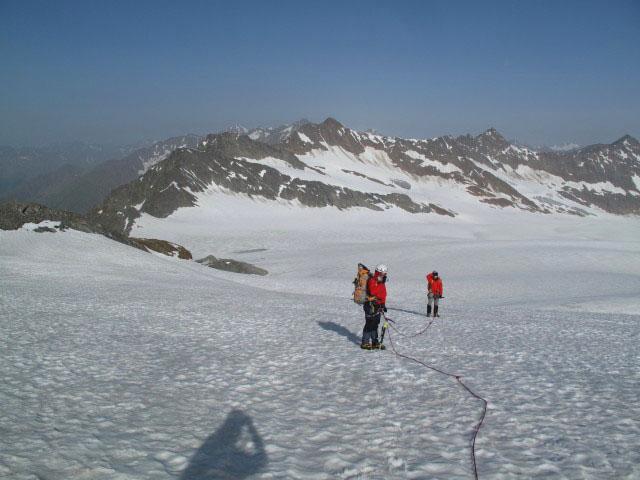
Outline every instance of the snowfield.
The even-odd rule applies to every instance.
[[[486,417],[477,437],[476,456],[479,479],[640,479],[640,221],[603,215],[584,218],[485,209],[483,215],[453,218],[392,212],[318,210],[256,203],[248,210],[244,198],[218,195],[199,199],[200,208],[182,209],[163,221],[144,215],[135,225],[131,236],[161,238],[186,246],[198,259],[210,254],[250,262],[271,272],[266,278],[212,270],[194,262],[145,253],[96,235],[75,232],[33,233],[33,224],[18,231],[0,231],[0,479],[469,479],[474,477],[470,440],[484,406],[450,377],[394,354],[394,350],[455,376],[489,404]],[[397,321],[386,337],[387,351],[362,351],[358,346],[364,321],[362,310],[350,300],[357,263],[389,265],[388,316]],[[404,337],[424,330],[432,319],[425,318],[425,275],[437,268],[445,283],[441,314],[421,336]]]

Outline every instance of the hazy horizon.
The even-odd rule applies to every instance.
[[[153,145],[155,143],[174,137],[178,137],[186,135],[193,135],[204,136],[211,134],[219,133],[238,125],[250,130],[256,128],[275,128],[302,120],[306,119],[313,123],[322,123],[326,119],[310,120],[307,116],[294,121],[290,121],[277,125],[253,125],[249,126],[236,123],[227,125],[226,127],[216,131],[204,132],[180,132],[163,137],[144,138],[137,141],[133,141],[121,143],[111,142],[89,141],[81,139],[72,139],[61,141],[55,141],[47,143],[19,144],[0,144],[0,146],[16,148],[61,149],[77,144],[86,145],[93,145],[105,147],[138,149]],[[545,147],[552,148],[558,147],[558,151],[569,149],[585,147],[596,144],[610,144],[629,134],[625,133],[613,138],[599,142],[591,142],[580,144],[568,140],[551,144],[546,143],[540,144],[532,144],[525,142],[518,138],[504,138],[509,142],[515,142],[526,145],[533,148],[541,148]],[[366,129],[352,129],[357,131],[364,132],[371,129],[381,135],[408,139],[413,137],[394,135],[389,135],[385,132],[373,127]],[[481,134],[493,127],[490,126],[477,132],[468,132],[455,135],[445,134],[438,136],[445,136],[449,135],[455,137],[468,134],[476,136]],[[435,137],[421,137],[420,139],[437,138]],[[351,127],[343,122],[339,122],[350,128]],[[632,135],[635,139],[640,138]],[[332,117],[339,121],[340,119]],[[500,130],[496,130],[501,134]]]
[[[306,118],[317,124],[330,116],[356,131],[374,129],[385,135],[407,138],[430,138],[446,135],[477,135],[493,127],[506,138],[534,146],[549,145],[610,143],[627,134],[640,138],[640,3],[623,0],[610,2],[443,2],[329,2],[301,4],[288,1],[273,3],[247,1],[238,6],[224,2],[75,2],[53,3],[5,1],[0,4],[0,57],[3,67],[0,85],[0,145],[40,147],[77,141],[105,145],[138,145],[188,133],[203,134],[219,132],[232,125],[274,127]]]

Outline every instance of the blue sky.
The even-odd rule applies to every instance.
[[[265,1],[261,2],[171,1],[0,1],[0,145],[34,145],[77,140],[101,143],[132,143],[184,134],[217,132],[235,123],[249,127],[287,124],[304,117],[319,123],[330,115],[357,131],[373,127],[385,134],[413,138],[480,133],[493,126],[507,138],[535,144],[609,143],[628,133],[640,139],[640,1],[516,1],[494,2],[418,1]]]

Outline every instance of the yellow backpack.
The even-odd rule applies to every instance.
[[[358,263],[358,271],[353,283],[354,284],[353,301],[358,304],[362,305],[366,302],[368,298],[367,291],[367,285],[368,281],[372,276],[370,271],[364,264]]]

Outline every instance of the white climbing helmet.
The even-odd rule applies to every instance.
[[[378,272],[386,274],[388,271],[388,270],[387,266],[383,264],[380,264],[376,266],[375,271]]]

